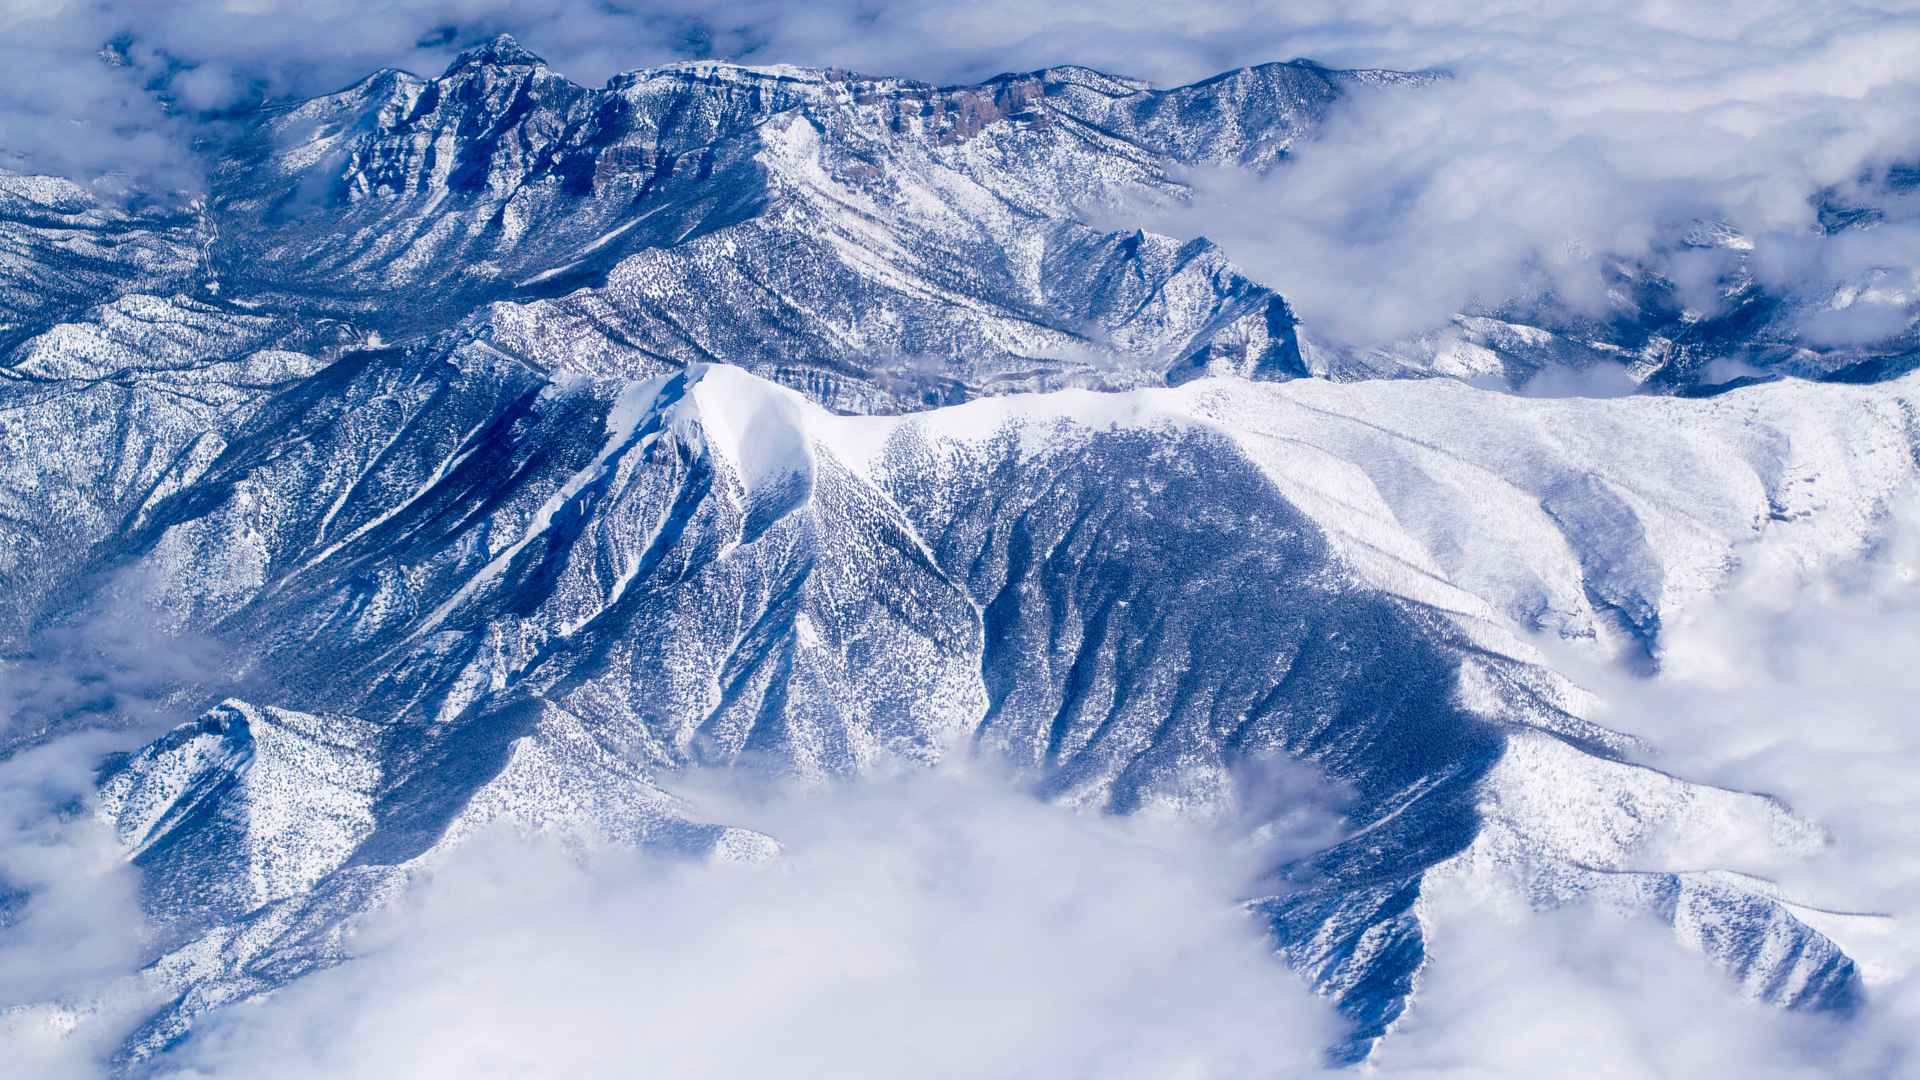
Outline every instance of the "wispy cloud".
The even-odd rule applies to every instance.
[[[0,761],[0,1055],[17,1074],[49,1078],[98,1076],[127,1028],[158,1002],[146,1000],[130,978],[143,957],[145,921],[138,901],[138,877],[111,831],[89,814],[95,765],[105,753],[125,746],[127,735],[97,731],[58,739]]]
[[[142,576],[128,573],[101,583],[84,605],[64,618],[50,614],[19,656],[0,657],[0,751],[91,726],[134,731],[162,729],[205,697],[208,686],[236,684],[235,659],[213,640],[186,628],[162,629],[168,621],[148,602]]]
[[[157,614],[144,603],[139,577],[110,579],[68,619],[51,622],[32,638],[23,654],[0,660],[0,1057],[23,1074],[49,1078],[98,1076],[130,1026],[158,1005],[134,977],[151,947],[139,896],[139,876],[117,837],[93,815],[97,769],[113,753],[131,750],[194,713],[197,689],[231,679],[230,659],[210,641],[191,632],[162,632]]]
[[[1458,77],[1419,91],[1358,93],[1321,138],[1300,146],[1291,162],[1262,180],[1238,174],[1198,175],[1193,205],[1164,219],[1170,230],[1209,234],[1258,277],[1290,295],[1315,332],[1365,346],[1438,326],[1462,308],[1545,294],[1582,315],[1606,315],[1610,300],[1605,272],[1613,258],[1630,259],[1674,279],[1687,303],[1712,314],[1729,254],[1680,247],[1681,236],[1698,219],[1730,222],[1760,249],[1751,262],[1762,283],[1778,289],[1891,267],[1910,299],[1915,271],[1905,223],[1829,239],[1816,236],[1817,193],[1832,189],[1864,196],[1894,163],[1920,156],[1920,135],[1907,120],[1920,105],[1920,79],[1902,59],[1920,49],[1920,16],[1845,4],[1824,5],[1819,18],[1771,4],[1743,5],[1709,20],[1670,5],[1629,5],[1604,17],[1581,17],[1582,5],[1532,5],[1537,15],[1476,16],[1484,8],[1440,4],[1400,34],[1382,36],[1388,56],[1445,63]],[[1824,343],[1885,337],[1904,328],[1913,314],[1905,305],[1840,309],[1827,318]],[[1354,55],[1362,40],[1327,40],[1333,55]]]

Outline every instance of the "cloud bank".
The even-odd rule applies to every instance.
[[[578,861],[553,845],[497,836],[461,850],[398,909],[380,915],[357,940],[365,958],[300,982],[261,1006],[232,1009],[182,1050],[184,1076],[248,1076],[270,1059],[281,1076],[405,1075],[419,1077],[528,1076],[892,1076],[1239,1077],[1292,1075],[1312,1070],[1337,1029],[1330,1010],[1269,955],[1258,926],[1232,903],[1248,866],[1189,825],[1069,815],[993,781],[942,771],[876,780],[837,791],[789,794],[722,814],[778,833],[787,853],[768,865],[689,865],[605,850]]]
[[[1839,303],[1814,319],[1809,345],[1861,343],[1890,337],[1912,323],[1919,228],[1911,201],[1885,193],[1889,170],[1920,155],[1920,77],[1907,59],[1920,51],[1920,18],[1912,8],[1760,4],[1708,14],[1703,6],[1629,5],[1617,15],[1581,17],[1583,5],[1540,5],[1538,15],[1428,22],[1407,31],[1425,47],[1387,48],[1388,57],[1444,63],[1457,77],[1419,90],[1357,93],[1322,138],[1300,147],[1290,164],[1261,179],[1234,173],[1198,175],[1194,204],[1163,219],[1163,229],[1210,235],[1257,276],[1286,292],[1314,331],[1337,340],[1369,346],[1439,326],[1465,307],[1492,308],[1517,298],[1547,298],[1581,315],[1604,319],[1613,301],[1607,270],[1622,259],[1673,280],[1683,303],[1707,316],[1719,312],[1738,253],[1686,245],[1682,239],[1700,221],[1731,224],[1754,250],[1749,268],[1761,286],[1780,291],[1880,274],[1881,303]],[[1874,229],[1827,238],[1818,229],[1821,199],[1872,204],[1892,213]],[[1334,55],[1352,55],[1358,40],[1328,43]]]
[[[48,1078],[86,1078],[101,1075],[101,1064],[143,1010],[158,1006],[133,986],[131,976],[145,957],[144,920],[138,901],[138,876],[112,832],[89,815],[94,765],[102,755],[127,745],[127,736],[96,731],[54,741],[0,760],[0,1056],[14,1075]]]
[[[1772,861],[1754,850],[1669,853],[1770,878],[1790,898],[1813,908],[1878,916],[1824,921],[1818,925],[1853,955],[1868,985],[1864,1012],[1842,1027],[1803,1017],[1749,1016],[1693,989],[1679,989],[1649,965],[1635,983],[1618,983],[1619,975],[1641,968],[1647,953],[1628,950],[1615,959],[1574,937],[1558,936],[1541,985],[1581,994],[1604,1024],[1640,1014],[1619,1048],[1648,1055],[1619,1075],[1696,1075],[1724,1071],[1712,1059],[1747,1061],[1740,1075],[1882,1077],[1912,1075],[1920,1063],[1920,859],[1911,838],[1920,834],[1920,728],[1912,721],[1920,680],[1912,659],[1920,654],[1920,501],[1910,497],[1890,508],[1881,539],[1858,560],[1835,567],[1802,566],[1765,541],[1745,553],[1741,570],[1725,592],[1665,628],[1661,676],[1641,679],[1562,653],[1563,666],[1602,694],[1601,722],[1642,735],[1653,748],[1650,763],[1705,782],[1773,794],[1830,832],[1831,844],[1816,858]],[[1696,1018],[1705,1007],[1716,1019],[1674,1031],[1670,1042],[1657,1041],[1659,1016]],[[1494,981],[1510,958],[1461,975],[1469,980]],[[1444,1016],[1454,998],[1436,980],[1436,1011]],[[1599,976],[1578,987],[1570,979],[1583,973]],[[1685,986],[1687,964],[1674,966]]]
[[[144,600],[143,579],[129,576],[107,581],[71,617],[42,627],[18,656],[0,656],[0,1056],[19,1076],[88,1078],[103,1075],[103,1062],[133,1025],[159,1005],[134,976],[150,956],[146,921],[139,902],[139,875],[111,830],[93,816],[96,770],[107,756],[136,748],[193,714],[216,687],[237,685],[232,658],[210,640],[192,633],[162,633],[156,613]]]
[[[1872,973],[1909,982],[1920,967],[1920,854],[1910,840],[1920,833],[1920,789],[1911,780],[1920,768],[1920,726],[1912,722],[1920,678],[1913,661],[1920,653],[1920,501],[1910,499],[1892,510],[1885,536],[1863,559],[1835,570],[1809,572],[1764,546],[1752,552],[1730,592],[1673,627],[1661,681],[1610,684],[1608,724],[1649,737],[1661,750],[1659,764],[1715,784],[1774,793],[1831,831],[1834,842],[1818,860],[1752,868],[1779,880],[1791,895],[1820,906],[1887,913],[1895,917],[1857,948]]]

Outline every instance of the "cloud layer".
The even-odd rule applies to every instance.
[[[403,1075],[422,1077],[523,1076],[899,1076],[1242,1077],[1310,1071],[1336,1030],[1330,1010],[1269,955],[1256,924],[1232,904],[1245,867],[1191,826],[1073,816],[991,781],[946,770],[730,807],[722,816],[777,831],[788,850],[773,864],[702,866],[603,851],[579,862],[554,846],[496,837],[463,849],[400,908],[383,915],[358,938],[364,959],[298,983],[263,1006],[233,1009],[183,1050],[192,1075],[246,1076],[271,1059],[282,1076]]]
[[[156,1006],[131,986],[130,975],[145,958],[144,920],[138,902],[138,877],[111,831],[83,811],[91,804],[93,768],[102,754],[126,746],[127,736],[95,732],[55,741],[0,761],[0,1058],[21,1076],[86,1078],[99,1075],[99,1066],[141,1011]]]
[[[1709,999],[1674,993],[1662,976],[1606,994],[1608,961],[1580,966],[1583,948],[1555,945],[1574,965],[1545,979],[1564,988],[1567,971],[1604,974],[1583,990],[1603,1016],[1643,1016],[1623,1049],[1647,1053],[1656,1045],[1753,1062],[1742,1075],[1904,1077],[1920,1063],[1920,860],[1911,839],[1920,833],[1920,732],[1912,718],[1920,677],[1912,662],[1920,652],[1920,499],[1892,506],[1880,541],[1857,561],[1830,568],[1801,566],[1764,542],[1744,554],[1743,567],[1725,593],[1665,628],[1662,675],[1644,680],[1563,656],[1563,664],[1600,692],[1607,710],[1598,720],[1645,737],[1653,748],[1651,763],[1701,781],[1773,794],[1830,832],[1832,844],[1816,858],[1773,861],[1753,850],[1669,853],[1768,877],[1790,898],[1813,908],[1878,916],[1824,921],[1819,925],[1853,955],[1868,983],[1867,1008],[1845,1028],[1779,1015],[1742,1018],[1738,1009],[1717,1009],[1718,1021],[1675,1034],[1688,1042],[1650,1043],[1659,1015],[1695,1016]],[[1701,1067],[1677,1068],[1682,1058],[1654,1055],[1672,1074],[1697,1074]],[[1613,972],[1632,971],[1645,955],[1626,952]]]
[[[1920,16],[1831,4],[1818,20],[1801,17],[1805,6],[1754,4],[1706,18],[1690,7],[1639,4],[1605,18],[1579,17],[1580,5],[1551,5],[1538,16],[1428,24],[1408,31],[1390,58],[1446,63],[1458,77],[1418,91],[1357,94],[1323,138],[1300,148],[1289,166],[1262,180],[1235,174],[1197,176],[1199,198],[1165,227],[1212,236],[1256,275],[1287,292],[1315,332],[1366,346],[1430,328],[1467,306],[1493,307],[1520,296],[1549,296],[1574,312],[1603,318],[1611,302],[1605,271],[1611,259],[1626,259],[1672,278],[1688,306],[1714,315],[1734,253],[1680,247],[1681,237],[1699,220],[1731,223],[1757,248],[1751,266],[1762,285],[1778,290],[1815,285],[1889,268],[1898,301],[1837,309],[1816,322],[1816,345],[1877,340],[1911,322],[1916,231],[1911,209],[1878,191],[1889,167],[1920,155],[1920,79],[1906,59],[1920,49]],[[1816,228],[1819,194],[1892,206],[1896,218],[1868,232],[1823,239]],[[1327,43],[1333,55],[1354,55],[1356,40]]]
[[[1662,680],[1607,686],[1610,711],[1604,721],[1643,734],[1661,749],[1660,765],[1724,786],[1772,792],[1831,831],[1834,842],[1820,860],[1752,868],[1779,880],[1794,897],[1819,906],[1890,913],[1895,918],[1853,950],[1882,975],[1920,971],[1920,854],[1910,840],[1920,833],[1920,789],[1910,779],[1920,767],[1920,727],[1912,722],[1920,680],[1912,659],[1920,654],[1920,501],[1908,501],[1893,510],[1884,539],[1862,560],[1833,571],[1810,572],[1777,557],[1775,548],[1754,550],[1728,595],[1673,627]]]

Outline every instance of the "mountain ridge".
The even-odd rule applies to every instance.
[[[133,551],[161,557],[150,574],[185,591],[154,599],[198,626],[219,626],[231,638],[272,643],[255,661],[276,671],[280,692],[349,704],[340,697],[340,677],[371,688],[351,713],[421,717],[396,727],[345,718],[327,743],[350,746],[355,730],[384,732],[373,773],[389,774],[355,854],[339,862],[347,849],[322,847],[338,867],[307,892],[276,886],[263,907],[210,916],[167,901],[170,878],[203,882],[236,862],[231,855],[207,862],[192,844],[138,847],[156,911],[180,927],[204,927],[148,975],[188,996],[134,1042],[137,1056],[163,1050],[202,1009],[262,991],[274,982],[219,973],[261,968],[295,972],[347,959],[338,921],[405,881],[407,865],[459,841],[467,815],[507,815],[527,827],[594,830],[613,837],[655,834],[676,847],[701,834],[680,824],[670,795],[639,802],[667,815],[625,825],[606,799],[632,800],[592,776],[634,775],[649,790],[648,772],[752,759],[805,774],[856,775],[877,758],[939,756],[964,744],[1028,762],[1043,795],[1126,812],[1152,802],[1198,811],[1221,797],[1208,777],[1264,745],[1319,764],[1363,792],[1360,807],[1374,807],[1349,844],[1337,844],[1307,863],[1326,884],[1259,904],[1289,954],[1356,1022],[1356,1036],[1340,1053],[1357,1060],[1402,1011],[1424,963],[1418,901],[1429,879],[1451,889],[1461,880],[1526,905],[1608,893],[1609,869],[1636,858],[1650,822],[1681,822],[1701,798],[1730,800],[1729,820],[1751,820],[1762,836],[1784,829],[1793,846],[1820,842],[1774,803],[1605,765],[1631,744],[1581,723],[1579,698],[1525,659],[1526,646],[1506,639],[1517,657],[1488,656],[1434,609],[1401,599],[1352,625],[1371,629],[1409,700],[1399,706],[1359,690],[1313,630],[1295,647],[1276,640],[1273,619],[1340,619],[1349,568],[1311,585],[1319,575],[1292,569],[1273,575],[1275,597],[1251,608],[1243,585],[1234,610],[1203,621],[1211,647],[1191,689],[1156,686],[1167,644],[1128,661],[1128,641],[1153,641],[1118,629],[1125,610],[1162,611],[1189,620],[1188,608],[1145,599],[1163,588],[1075,553],[1041,571],[1031,560],[1072,535],[1076,515],[1054,520],[1041,503],[1015,514],[999,502],[1010,493],[966,478],[1000,476],[1010,460],[1030,479],[1097,499],[1115,477],[1157,477],[1156,448],[1184,448],[1170,460],[1205,463],[1216,492],[1197,501],[1171,474],[1157,483],[1203,518],[1210,513],[1255,513],[1251,543],[1236,557],[1269,560],[1298,542],[1254,524],[1262,506],[1280,507],[1260,470],[1235,464],[1231,439],[1203,433],[1199,443],[1165,425],[1196,404],[1206,414],[1285,414],[1263,400],[1287,386],[1211,381],[1117,397],[1072,391],[1040,398],[1001,398],[906,417],[834,417],[793,393],[724,365],[592,394],[604,428],[586,440],[573,439],[572,463],[546,467],[542,490],[514,498],[527,525],[499,531],[502,546],[408,608],[378,598],[406,576],[378,568],[407,549],[399,538],[468,514],[456,507],[499,503],[500,495],[462,494],[464,469],[501,475],[455,441],[442,445],[454,467],[418,463],[431,482],[409,497],[410,482],[366,491],[376,502],[357,510],[351,498],[337,516],[345,545],[325,534],[268,560],[259,574],[230,565],[228,540],[246,532],[222,506],[261,508],[263,494],[303,491],[307,485],[223,477],[218,463],[199,484],[221,503],[182,493],[156,511]],[[1725,881],[1692,889],[1686,910],[1726,916],[1744,909],[1770,918],[1807,966],[1785,972],[1759,957],[1780,954],[1768,937],[1749,938],[1734,913],[1730,938],[1702,947],[1754,981],[1756,994],[1784,979],[1787,1001],[1840,1007],[1858,994],[1850,960],[1777,901]],[[1589,828],[1536,807],[1540,766],[1501,765],[1513,757],[1512,733],[1545,727],[1561,763],[1551,770],[1561,791],[1593,786],[1599,805],[1626,800],[1621,821],[1636,823],[1604,846],[1583,839]],[[1249,674],[1237,657],[1294,654],[1276,685],[1295,703],[1278,709],[1270,701],[1233,726],[1201,737],[1208,712],[1237,717],[1239,706],[1200,710],[1192,702],[1234,690]],[[323,722],[235,702],[146,751],[107,780],[109,792],[173,759],[172,743],[235,730],[221,715],[288,717],[297,725]],[[1436,748],[1464,738],[1455,763],[1452,750],[1397,766],[1437,771],[1361,779],[1383,765],[1360,733],[1376,723],[1398,738],[1437,724]],[[909,701],[875,711],[818,712],[817,703],[837,700],[844,708],[872,693],[854,685],[898,686],[917,669],[950,681],[923,683],[923,700],[959,705],[957,713]],[[870,645],[846,652],[887,625],[875,615],[845,615],[847,605],[875,585],[906,589],[886,602],[907,635],[885,639],[895,659],[880,667]],[[1165,515],[1149,512],[1119,530],[1143,568],[1167,566],[1153,544],[1193,554],[1205,546],[1191,533],[1153,541]],[[620,521],[628,501],[658,524],[574,533],[561,523],[620,489],[619,503],[596,505],[588,516],[602,522]],[[830,568],[847,558],[867,559],[893,549],[897,569],[851,575]],[[702,628],[733,602],[719,599],[743,584],[751,606],[717,634]],[[1438,648],[1429,678],[1439,680],[1434,694],[1409,681],[1414,657]],[[556,411],[544,432],[579,431],[563,392],[543,407]],[[820,547],[831,536],[896,537],[877,546]],[[1543,840],[1584,845],[1559,871]],[[638,601],[657,613],[640,622],[610,615]],[[605,564],[623,535],[655,538]],[[924,633],[945,634],[948,644],[917,652],[910,643]],[[1652,901],[1630,888],[1613,902],[1636,911]],[[1466,415],[1504,399],[1471,390]],[[715,665],[716,679],[676,672],[676,664]],[[525,436],[518,454],[553,444],[554,434]],[[638,753],[658,763],[633,774],[620,761]],[[1132,751],[1125,729],[1161,730]],[[1233,596],[1219,588],[1172,587],[1176,594]],[[762,850],[716,832],[703,843]],[[1221,648],[1227,635],[1252,632],[1245,648]],[[888,494],[853,498],[882,475]],[[1113,549],[1092,539],[1073,541],[1072,551]],[[1085,626],[1064,641],[1048,625]],[[970,501],[989,495],[991,511],[967,510]],[[1568,890],[1568,872],[1587,875],[1587,884]],[[1499,627],[1482,614],[1457,625]],[[510,413],[524,394],[495,397]],[[1314,540],[1296,558],[1323,559]],[[661,550],[661,525],[681,530]],[[603,598],[578,607],[579,587]],[[1735,426],[1749,405],[1723,409]],[[1254,487],[1224,482],[1237,468]],[[261,428],[279,443],[284,421]],[[1411,392],[1442,389],[1439,384],[1402,384]],[[1439,403],[1430,392],[1419,395],[1430,412]],[[682,592],[694,606],[662,600]]]

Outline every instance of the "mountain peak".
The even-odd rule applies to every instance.
[[[447,69],[446,74],[450,75],[465,68],[479,66],[517,67],[544,67],[546,63],[543,58],[521,46],[513,36],[503,33],[488,41],[470,48],[459,54]]]

